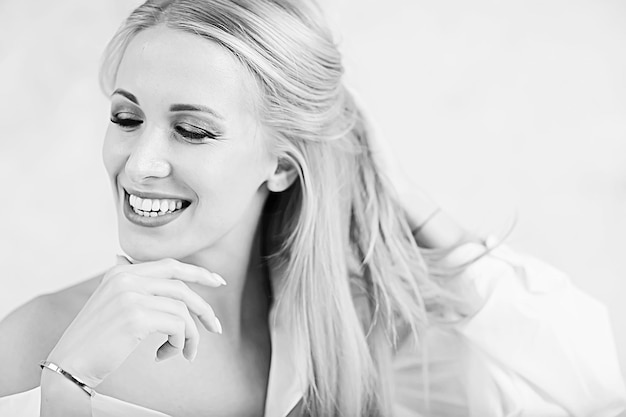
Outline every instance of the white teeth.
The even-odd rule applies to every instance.
[[[148,217],[153,217],[162,216],[167,214],[171,214],[172,212],[168,210],[168,211],[163,212],[163,211],[156,212],[150,211],[144,211],[140,209],[134,208],[133,207],[133,211],[137,214],[141,216]]]
[[[152,201],[149,199],[145,199],[142,201],[141,210],[146,211],[150,211],[152,207]]]
[[[182,208],[182,200],[174,199],[153,199],[143,198],[130,194],[129,197],[129,202],[135,213],[145,217],[154,217],[169,214],[177,210]]]

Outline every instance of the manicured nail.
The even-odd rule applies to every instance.
[[[222,334],[222,326],[218,318],[216,316],[215,319],[215,326],[218,334]]]
[[[214,278],[223,285],[227,285],[227,283],[219,274],[215,273],[213,273]]]

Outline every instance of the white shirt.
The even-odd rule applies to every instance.
[[[514,417],[558,417],[562,416],[589,417],[615,417],[626,409],[626,389],[621,375],[608,315],[605,307],[572,285],[567,275],[536,259],[513,252],[505,246],[500,246],[465,270],[465,278],[471,280],[485,303],[475,315],[456,324],[433,326],[426,331],[422,349],[418,349],[409,337],[399,348],[393,357],[394,394],[394,415],[398,417],[431,416]],[[286,417],[299,402],[306,388],[304,352],[298,351],[287,328],[281,320],[280,302],[270,312],[270,333],[273,344],[265,412],[265,417]],[[92,417],[169,417],[162,413],[97,393],[92,399]],[[40,387],[0,399],[0,416],[34,417],[39,415]],[[477,245],[468,243],[451,254],[453,259],[467,259],[482,249]]]

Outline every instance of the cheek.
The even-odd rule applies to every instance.
[[[203,168],[193,173],[195,179],[197,192],[204,194],[201,196],[211,200],[212,204],[218,203],[222,206],[227,206],[238,203],[247,198],[257,189],[260,181],[259,175],[255,175],[256,168],[247,161],[234,157],[230,158],[208,158],[203,161]]]
[[[201,172],[194,173],[194,178],[203,180],[197,182],[198,193],[204,194],[199,198],[202,205],[211,205],[214,210],[219,206],[224,216],[228,216],[238,211],[238,207],[247,206],[258,193],[260,188],[267,179],[267,175],[271,168],[271,160],[260,153],[247,150],[243,152],[234,152],[224,155],[206,158],[203,162],[198,162],[197,166],[203,166]]]
[[[255,192],[267,179],[271,170],[271,159],[263,150],[255,148],[249,148],[255,151],[249,150],[242,153],[238,159],[229,164],[229,175],[225,178],[225,182],[234,188],[246,189],[250,192]]]
[[[115,135],[112,131],[113,127],[109,127],[105,135],[102,148],[102,160],[109,176],[113,177],[122,169],[125,159],[120,144]]]

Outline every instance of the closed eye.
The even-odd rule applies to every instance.
[[[111,122],[118,125],[122,128],[126,130],[130,130],[137,127],[143,123],[143,120],[139,119],[135,117],[129,117],[131,113],[118,113],[110,116]]]
[[[202,143],[214,139],[218,137],[217,135],[211,132],[201,128],[199,128],[185,123],[176,125],[174,129],[178,135],[182,136],[186,141],[197,143]]]

